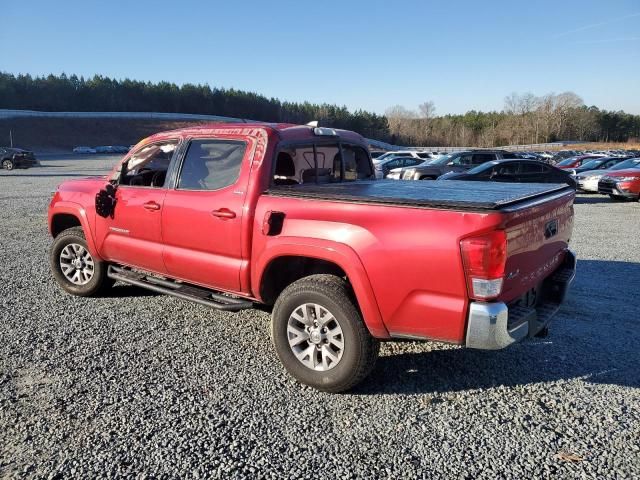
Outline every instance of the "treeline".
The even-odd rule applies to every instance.
[[[532,94],[512,94],[505,98],[504,110],[497,112],[481,112],[472,110],[462,115],[436,115],[434,102],[425,102],[414,111],[400,106],[391,107],[382,115],[360,110],[351,113],[345,106],[321,104],[285,102],[251,92],[190,84],[180,86],[167,82],[152,83],[126,79],[118,80],[98,75],[87,79],[73,75],[37,77],[0,73],[0,108],[51,111],[66,111],[163,112],[217,115],[273,122],[305,123],[316,119],[323,125],[357,131],[366,137],[401,145],[490,147],[517,144],[544,143],[562,140],[621,142],[640,140],[640,115],[633,115],[620,111],[608,111],[586,106],[579,96],[571,92],[536,97]]]
[[[167,82],[152,83],[126,79],[118,80],[99,75],[87,79],[73,75],[49,75],[45,77],[33,77],[29,75],[16,75],[0,72],[0,108],[48,111],[90,111],[187,113],[225,116],[263,121],[303,124],[316,119],[322,124],[357,131],[366,137],[389,141],[389,131],[385,116],[360,110],[351,113],[345,106],[321,104],[286,102],[253,93],[233,89],[213,88],[207,85],[186,84],[182,86]]]
[[[640,116],[618,111],[601,110],[594,106],[587,107],[579,96],[572,92],[537,97],[530,93],[522,94],[513,93],[505,98],[504,110],[497,112],[470,111],[462,115],[452,115],[436,116],[434,102],[426,102],[419,106],[417,111],[408,110],[400,106],[392,107],[386,111],[390,132],[399,143],[434,146],[447,145],[488,147],[519,144],[547,143],[562,140],[572,140],[604,142],[615,142],[640,141]]]

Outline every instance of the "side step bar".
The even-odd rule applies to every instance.
[[[199,287],[171,280],[160,278],[119,266],[109,265],[107,273],[107,277],[132,285],[193,302],[220,310],[235,312],[240,310],[253,308],[253,302],[247,300],[229,296]]]

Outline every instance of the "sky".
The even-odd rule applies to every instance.
[[[640,114],[640,0],[468,1],[455,0],[425,1],[244,0],[167,2],[140,0],[80,1],[0,0],[0,71],[38,75],[66,73],[88,76],[100,74],[121,79],[194,83],[252,91],[282,100],[330,103],[382,113],[390,106],[401,105],[412,110],[427,100],[434,101],[437,114],[463,113],[469,110],[502,110],[505,96],[513,92],[541,94],[574,91],[589,105]]]

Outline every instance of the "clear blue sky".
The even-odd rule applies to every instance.
[[[434,100],[438,113],[460,113],[473,109],[502,109],[505,95],[513,92],[541,94],[571,90],[582,96],[587,104],[640,114],[640,0],[444,1],[335,1],[331,0],[259,1],[101,1],[1,0],[0,70],[15,73],[43,74],[64,72],[88,76],[98,73],[118,78],[185,83],[200,83],[248,90],[286,100],[334,103],[381,112],[395,103],[412,109],[425,100]]]

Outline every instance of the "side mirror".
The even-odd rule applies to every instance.
[[[95,208],[98,215],[104,218],[110,217],[113,218],[116,202],[116,187],[110,183],[109,183],[95,195]]]

